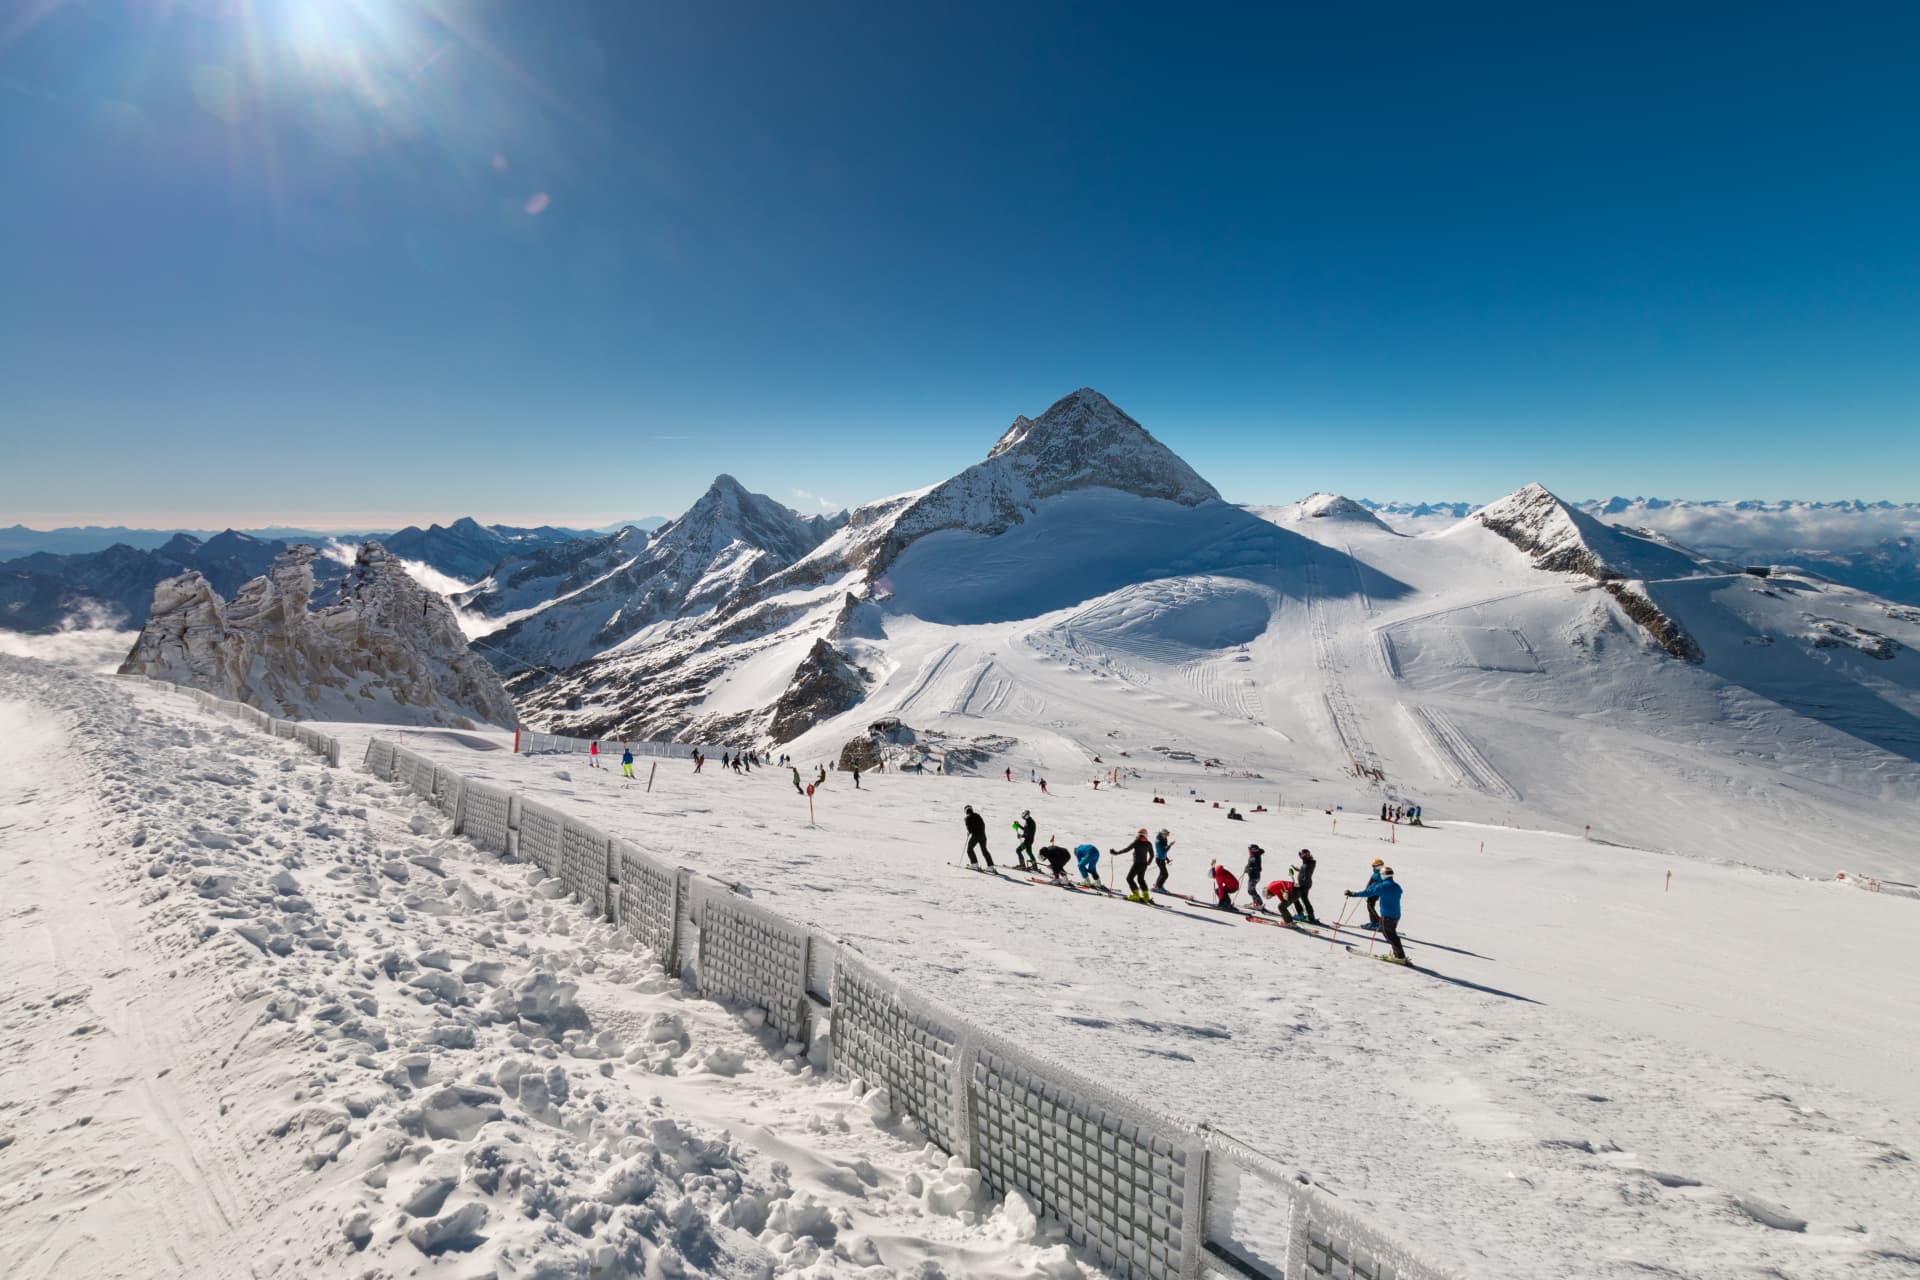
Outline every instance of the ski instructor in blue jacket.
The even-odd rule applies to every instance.
[[[1358,897],[1377,903],[1381,932],[1391,946],[1392,953],[1391,962],[1403,965],[1408,964],[1398,933],[1398,926],[1401,915],[1402,890],[1395,880],[1392,867],[1386,867],[1381,871],[1379,880],[1358,891],[1346,891],[1346,898]]]

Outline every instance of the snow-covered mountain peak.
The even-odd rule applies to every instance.
[[[1098,391],[1083,387],[1057,401],[1037,418],[1019,416],[994,445],[982,467],[998,464],[1025,483],[1036,498],[1076,488],[1101,487],[1193,505],[1220,498],[1215,488],[1138,423]]]
[[[1301,500],[1297,507],[1301,518],[1327,519],[1364,525],[1385,529],[1389,527],[1360,503],[1340,495],[1323,492],[1316,492]]]
[[[729,473],[718,475],[699,499],[681,516],[655,532],[649,545],[652,552],[672,555],[691,550],[714,552],[736,542],[774,554],[784,564],[808,553],[823,537],[818,520],[804,516],[764,495],[753,494]]]

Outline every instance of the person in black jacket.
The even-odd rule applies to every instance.
[[[968,836],[966,855],[970,864],[977,867],[979,862],[974,853],[976,846],[989,869],[995,866],[986,843],[986,832],[984,820],[970,805],[966,805],[964,821]]]
[[[1029,810],[1023,810],[1020,820],[1014,824],[1019,838],[1016,848],[1016,863],[1021,869],[1038,871],[1039,867],[1034,855],[1034,842],[1037,832],[1037,823]]]
[[[1153,845],[1145,828],[1140,828],[1129,845],[1117,850],[1110,850],[1110,854],[1117,858],[1125,853],[1132,853],[1132,866],[1125,877],[1129,892],[1126,896],[1132,901],[1151,902],[1151,897],[1146,878],[1146,871],[1153,858]]]
[[[1050,837],[1050,843],[1039,850],[1039,855],[1047,862],[1049,872],[1053,879],[1064,882],[1067,863],[1072,857],[1071,851],[1065,847],[1060,845]]]
[[[1316,860],[1309,850],[1303,849],[1298,853],[1299,863],[1293,872],[1294,887],[1282,905],[1282,915],[1287,915],[1287,908],[1291,908],[1304,921],[1311,924],[1319,923],[1308,896],[1316,864]]]
[[[1256,843],[1248,845],[1244,876],[1244,882],[1254,910],[1258,911],[1265,909],[1258,889],[1262,872],[1262,865],[1264,850]]]

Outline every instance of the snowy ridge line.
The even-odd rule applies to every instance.
[[[603,919],[611,905],[622,929],[672,960],[686,958],[685,929],[697,939],[692,985],[714,999],[749,1003],[790,1040],[808,1044],[827,1010],[826,1062],[830,1072],[884,1089],[888,1108],[915,1121],[941,1149],[979,1171],[996,1196],[1018,1189],[1066,1227],[1068,1236],[1117,1276],[1147,1280],[1199,1280],[1200,1276],[1321,1277],[1331,1280],[1447,1280],[1444,1273],[1415,1261],[1404,1249],[1278,1166],[1211,1129],[1175,1121],[902,987],[842,942],[828,939],[734,893],[730,886],[686,869],[674,870],[554,808],[510,793],[508,845],[558,875],[570,833],[601,850],[599,889],[574,882],[593,868],[578,864],[563,883]],[[412,787],[425,757],[377,738],[367,751],[367,766],[377,777]],[[425,796],[445,813],[453,794],[454,831],[480,844],[467,830],[468,781],[451,769],[435,767]],[[816,952],[832,954],[831,993],[822,1001],[812,988]]]

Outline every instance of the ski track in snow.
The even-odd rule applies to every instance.
[[[9,1277],[351,1277],[415,1274],[568,1277],[978,1275],[1060,1278],[1096,1274],[1018,1203],[985,1203],[976,1181],[870,1099],[817,1073],[809,1046],[781,1044],[753,1017],[695,997],[530,869],[446,836],[446,819],[399,787],[326,765],[302,747],[202,714],[150,687],[0,657],[0,1053],[0,1274]]]

